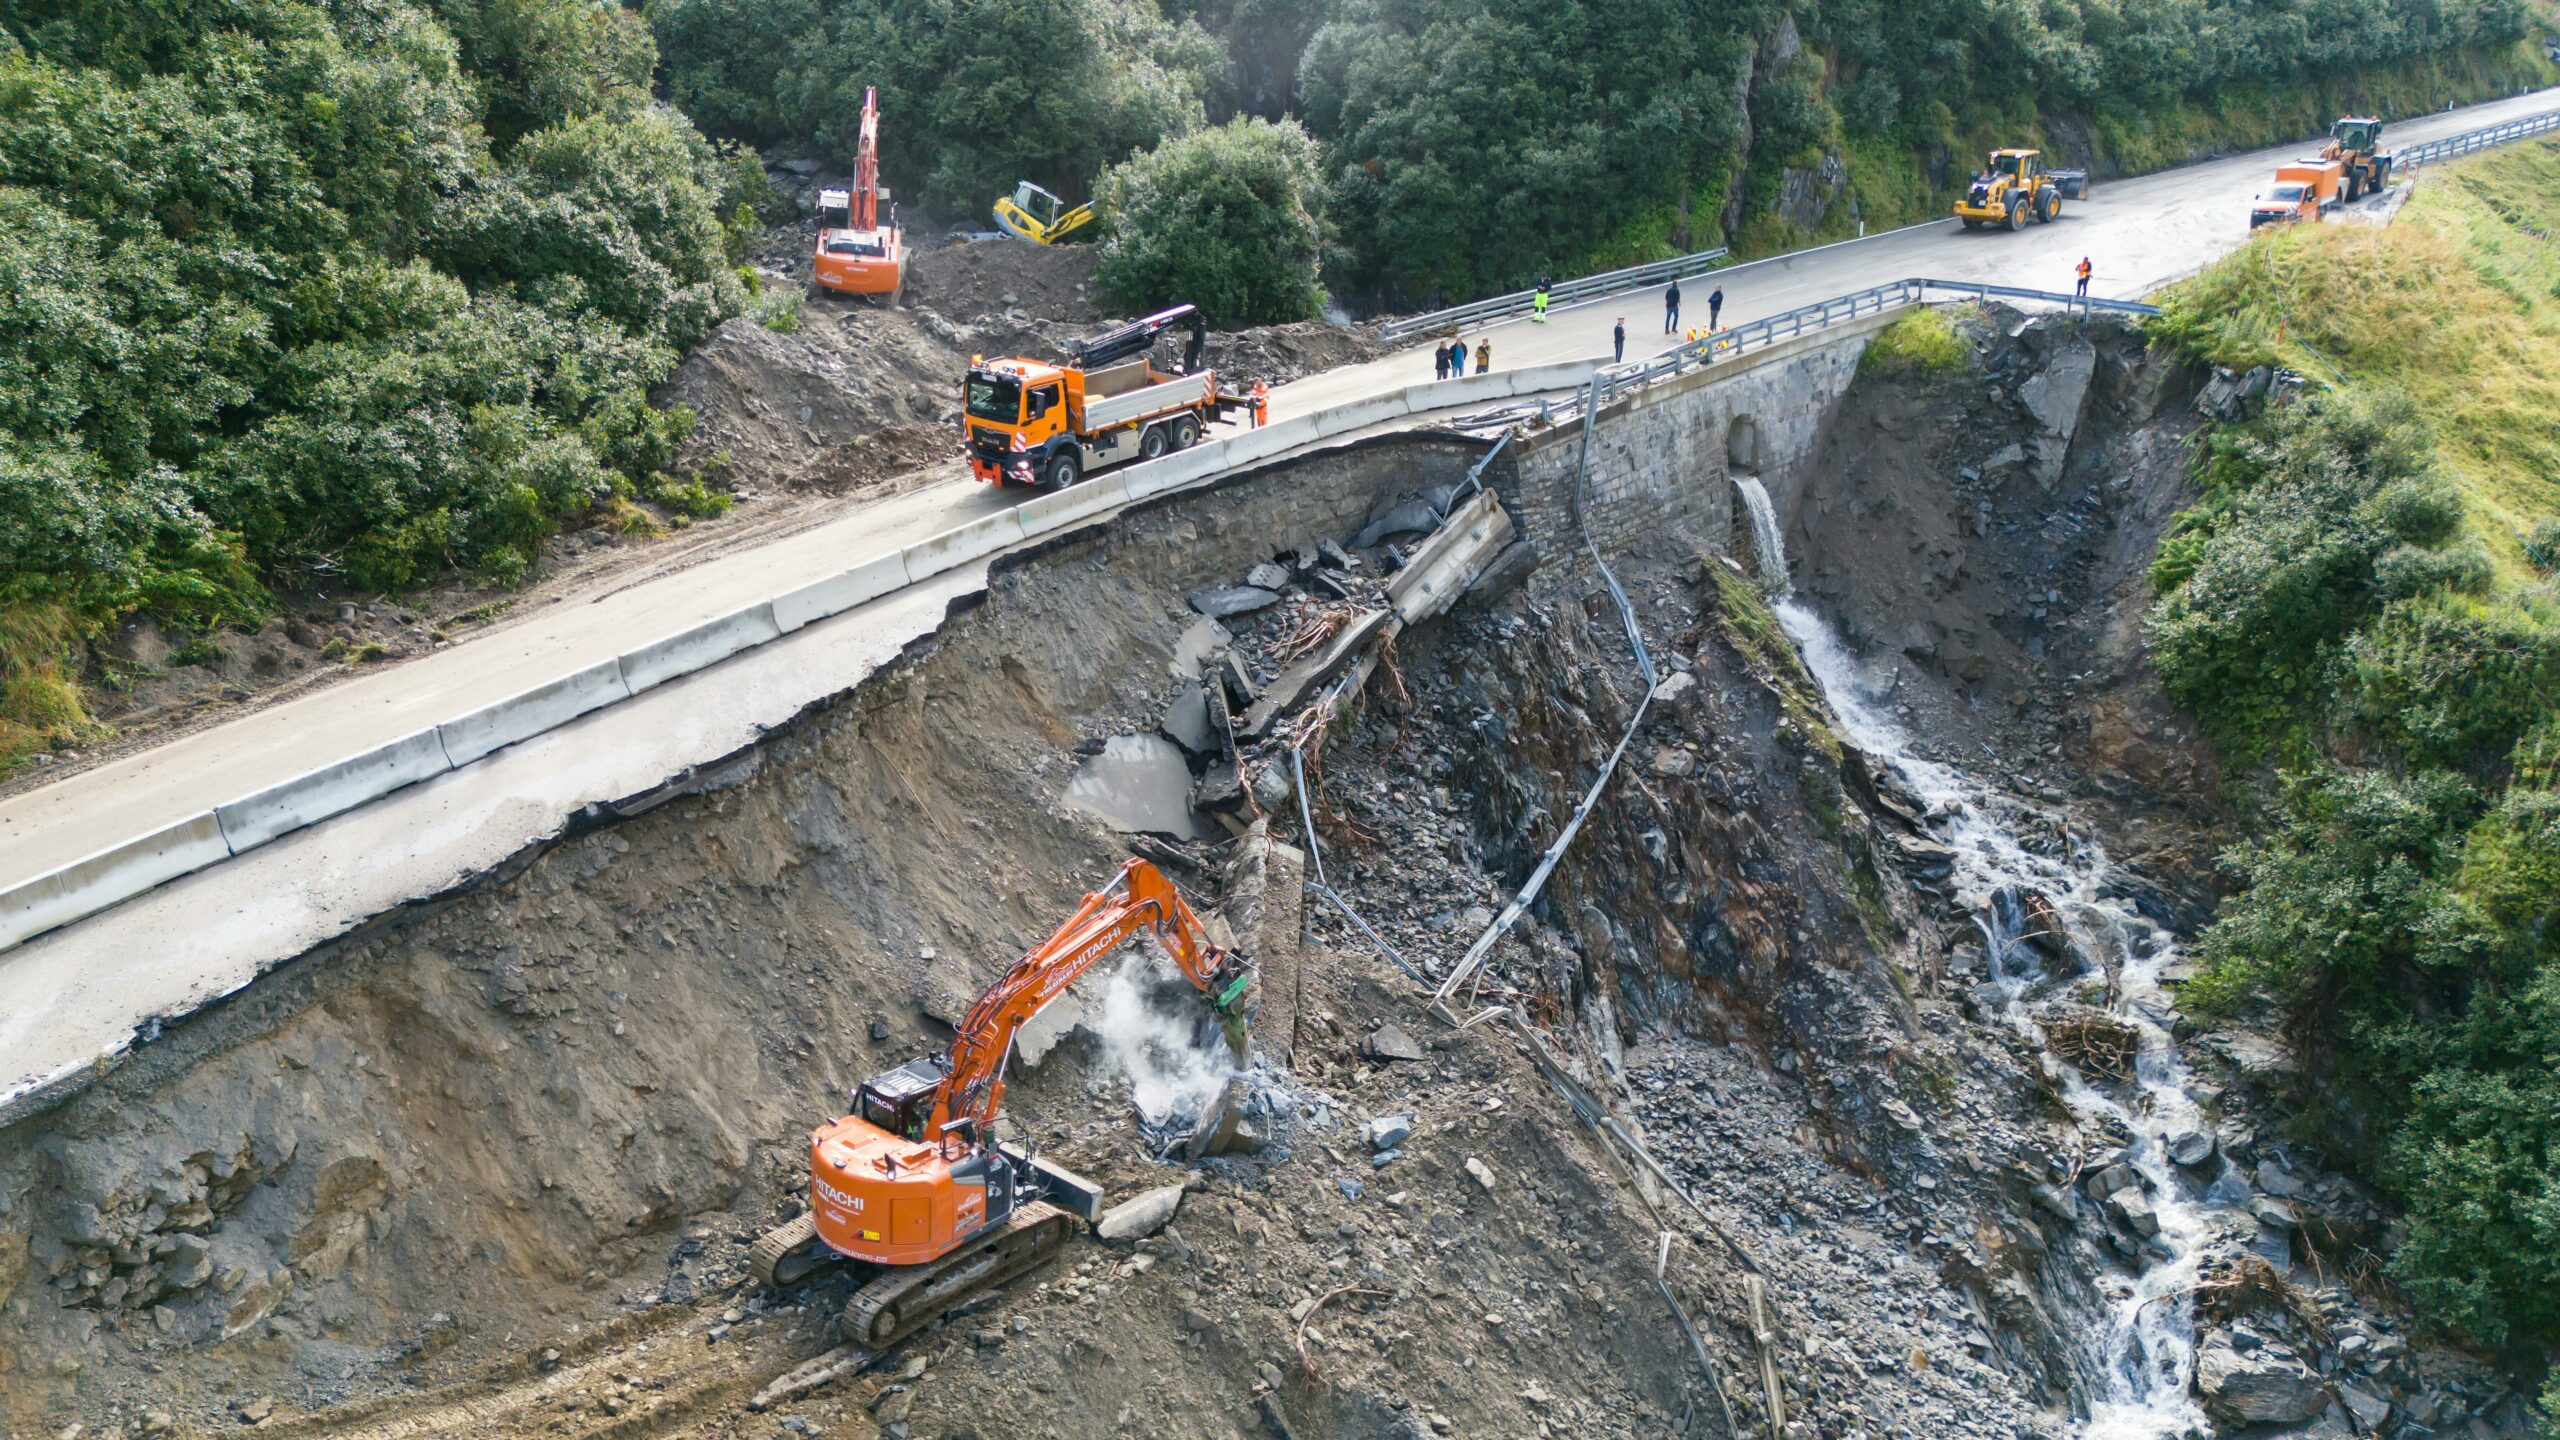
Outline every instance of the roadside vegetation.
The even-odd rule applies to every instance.
[[[689,418],[651,409],[643,394],[686,349],[748,300],[736,263],[763,171],[647,98],[655,51],[648,30],[619,8],[513,0],[335,6],[292,0],[193,0],[138,8],[33,0],[0,20],[0,767],[85,728],[73,658],[78,641],[138,606],[193,627],[262,619],[275,585],[325,582],[396,591],[456,566],[520,574],[563,518],[653,485]]]
[[[2192,1000],[2209,1012],[2273,1006],[2336,1090],[2304,1119],[2405,1204],[2407,1230],[2392,1271],[2427,1316],[2483,1344],[2527,1353],[2560,1341],[2560,587],[2560,436],[2560,145],[2522,145],[2424,174],[2393,227],[2307,226],[2265,235],[2170,294],[2159,334],[2218,364],[2289,366],[2320,383],[2297,402],[2209,434],[2196,469],[2204,494],[2159,549],[2150,635],[2158,673],[2244,777],[2234,787],[2253,834],[2225,858],[2238,888],[2205,938]]]

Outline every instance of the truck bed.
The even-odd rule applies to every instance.
[[[1117,395],[1098,398],[1087,392],[1082,429],[1089,433],[1199,404],[1212,393],[1213,376],[1207,370]]]

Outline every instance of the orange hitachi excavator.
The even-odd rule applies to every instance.
[[[1016,1033],[1078,977],[1145,927],[1210,1003],[1240,1059],[1244,1049],[1243,1008],[1252,977],[1242,954],[1216,946],[1169,879],[1144,859],[1132,859],[1047,940],[1024,955],[976,1002],[958,1029],[947,1059],[922,1058],[870,1078],[854,1092],[852,1113],[811,1133],[811,1202],[805,1215],[760,1237],[750,1252],[751,1269],[762,1283],[788,1287],[847,1260],[871,1271],[847,1302],[838,1327],[845,1342],[877,1349],[894,1343],[970,1294],[1033,1267],[1064,1244],[1073,1218],[1099,1219],[1102,1192],[1073,1173],[993,1137]]]
[[[813,299],[821,290],[886,296],[895,306],[902,283],[904,254],[902,230],[896,225],[894,205],[885,220],[881,213],[886,195],[878,181],[878,142],[879,118],[875,86],[866,88],[851,190],[823,189],[819,195],[818,226],[810,284]]]

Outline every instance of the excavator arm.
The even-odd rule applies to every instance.
[[[979,999],[960,1025],[926,1131],[934,1138],[964,1128],[980,1139],[1001,1106],[1006,1068],[1018,1031],[1079,977],[1144,927],[1149,928],[1188,980],[1208,998],[1234,1042],[1241,1041],[1241,1006],[1251,981],[1243,955],[1217,946],[1170,880],[1149,861],[1132,858],[1102,890],[1086,896],[1078,910],[1045,941],[1025,954]]]
[[[857,146],[851,200],[852,228],[871,232],[879,228],[878,138],[879,116],[875,87],[866,87]]]

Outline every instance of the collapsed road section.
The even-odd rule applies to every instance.
[[[2478,1382],[2456,1357],[2429,1354],[2311,1257],[2356,1229],[2352,1199],[2259,1127],[2245,1073],[2176,1049],[2174,959],[2199,910],[2169,810],[2071,774],[2099,746],[2183,793],[2127,692],[2126,583],[2176,499],[2196,377],[2153,363],[2123,334],[1997,314],[1961,322],[1965,373],[1939,381],[1860,366],[1855,337],[1760,376],[1629,396],[1575,427],[1380,439],[1153,501],[1002,558],[929,637],[681,790],[596,814],[471,883],[314,948],[0,1134],[0,1423],[26,1433],[709,1437],[1036,1434],[2062,1437],[2301,1422],[2390,1384],[2435,1407]],[[837,1160],[890,1159],[925,1186],[924,1265],[967,1249],[954,1190],[990,1146],[1102,1221],[1008,1255],[886,1328],[861,1300],[879,1271],[780,1265]],[[1110,875],[1164,875],[1193,919],[1120,953]],[[1255,972],[1246,1063],[1200,1020],[1240,955]],[[1577,811],[1586,819],[1518,921],[1459,968]],[[1969,585],[2024,591],[2039,604],[1998,615]],[[1883,526],[1923,539],[1906,556],[1857,540]],[[1986,747],[2027,757],[2008,770],[1954,764]]]

